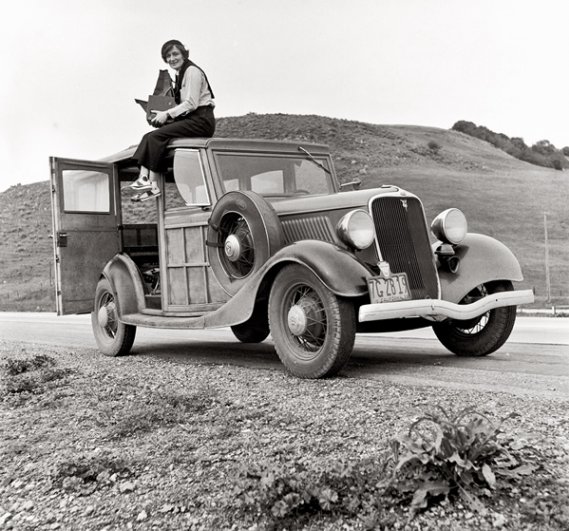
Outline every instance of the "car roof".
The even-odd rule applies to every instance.
[[[219,150],[250,152],[250,151],[283,152],[297,152],[300,145],[311,153],[326,154],[330,152],[329,146],[324,144],[310,143],[298,141],[285,141],[258,139],[226,138],[217,137],[213,138],[184,138],[176,139],[170,142],[169,148],[205,148]],[[121,151],[99,160],[112,163],[132,158],[136,149],[137,145],[135,144]]]

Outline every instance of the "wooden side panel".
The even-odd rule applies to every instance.
[[[205,243],[208,226],[204,223],[194,223],[187,226],[180,226],[166,227],[166,239],[167,247],[166,251],[167,290],[167,312],[199,312],[208,311],[228,300],[228,296],[223,290],[213,275],[208,262]]]

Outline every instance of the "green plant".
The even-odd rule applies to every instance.
[[[183,425],[188,419],[206,412],[215,404],[215,398],[212,391],[208,388],[204,388],[190,395],[182,394],[159,394],[148,396],[142,395],[132,402],[118,408],[112,403],[107,403],[100,409],[101,417],[99,423],[109,425],[108,433],[110,438],[120,438],[132,436],[138,433],[149,432],[161,426]]]
[[[511,414],[504,418],[496,425],[484,414],[471,407],[465,408],[454,414],[450,413],[438,406],[436,411],[425,414],[413,423],[406,434],[394,439],[391,444],[392,454],[396,465],[389,485],[402,493],[413,493],[411,504],[411,515],[428,506],[429,502],[452,495],[458,495],[473,509],[484,514],[485,508],[477,495],[481,494],[489,496],[496,487],[496,473],[507,474],[511,466],[517,463],[508,451],[507,444],[502,444],[498,438],[504,421],[518,415]]]
[[[13,376],[45,367],[53,367],[56,363],[56,360],[46,355],[40,354],[41,355],[36,355],[32,358],[28,359],[8,359],[4,366],[4,370],[8,376]]]
[[[5,397],[11,397],[15,400],[14,405],[23,403],[28,398],[33,395],[37,395],[43,393],[47,387],[53,386],[56,381],[61,380],[73,372],[71,369],[54,367],[56,360],[44,354],[25,359],[8,359],[4,365],[3,370],[6,376],[3,380],[0,396]]]
[[[67,491],[72,491],[79,495],[89,495],[102,486],[107,486],[131,476],[132,472],[130,468],[123,459],[98,455],[92,456],[84,455],[80,455],[71,459],[58,462],[54,466],[51,473],[51,479],[54,485]]]
[[[314,462],[309,463],[299,460],[287,464],[266,463],[245,465],[236,480],[233,494],[239,508],[269,518],[269,527],[282,528],[293,522],[297,525],[318,516],[333,515],[344,515],[374,520],[378,499],[378,486],[383,478],[384,467],[375,460],[368,459],[355,462],[343,461],[335,461],[321,468]]]

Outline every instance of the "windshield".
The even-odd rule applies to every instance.
[[[335,193],[331,177],[328,158],[320,156],[315,156],[313,161],[302,155],[249,154],[245,153],[236,154],[216,153],[216,162],[225,192],[237,190],[250,190],[266,197],[275,199],[300,195],[319,195]],[[315,164],[316,160],[320,165]]]

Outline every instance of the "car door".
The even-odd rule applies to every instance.
[[[78,313],[86,313],[92,311],[96,286],[105,265],[119,250],[118,216],[116,202],[117,191],[114,166],[108,163],[50,157],[51,189],[55,267],[56,305],[58,315]]]

